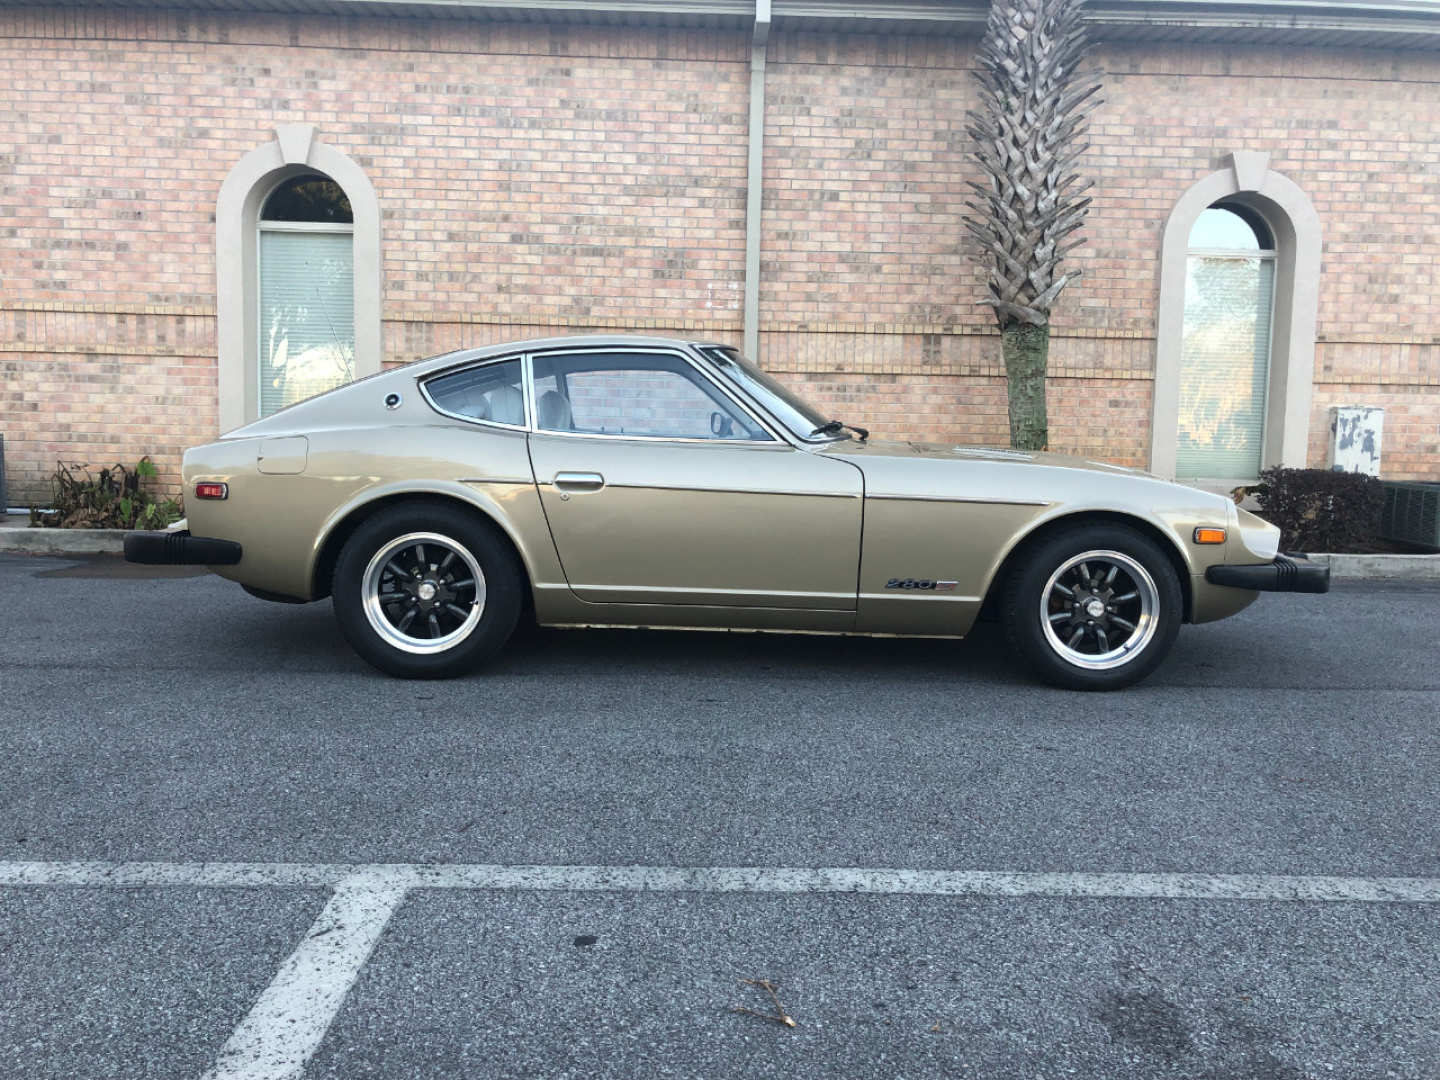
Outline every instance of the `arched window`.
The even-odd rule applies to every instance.
[[[258,228],[259,317],[258,400],[261,417],[354,379],[355,373],[353,216],[348,198],[335,180],[311,171],[284,178],[263,201]]]
[[[1180,196],[1165,223],[1162,242],[1152,415],[1150,468],[1161,476],[1220,482],[1227,488],[1256,479],[1260,470],[1273,465],[1305,466],[1315,365],[1315,326],[1321,265],[1321,227],[1312,203],[1293,181],[1269,168],[1269,155],[1259,151],[1234,151],[1225,167],[1200,179]]]
[[[218,428],[221,433],[255,420],[287,404],[381,369],[382,262],[380,205],[373,185],[358,162],[317,138],[311,124],[277,126],[274,139],[248,152],[233,166],[221,186],[216,202],[218,381]]]
[[[1261,470],[1265,438],[1275,290],[1275,247],[1272,230],[1257,211],[1240,203],[1221,201],[1201,212],[1190,231],[1187,254],[1176,454],[1176,477],[1252,480]]]

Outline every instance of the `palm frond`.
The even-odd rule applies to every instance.
[[[1018,322],[1039,326],[1048,324],[1051,307],[1065,285],[1080,275],[1078,268],[1061,274],[1061,261],[1080,241],[1062,242],[1082,227],[1091,201],[1086,193],[1092,186],[1074,168],[1088,146],[1085,138],[1101,85],[1098,71],[1080,69],[1089,49],[1079,0],[992,0],[986,32],[979,49],[980,109],[967,113],[967,131],[975,141],[973,154],[984,180],[968,182],[975,196],[967,202],[966,227],[978,243],[972,250],[987,271],[991,306],[1001,327]]]

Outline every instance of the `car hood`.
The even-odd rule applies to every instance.
[[[866,494],[875,496],[1071,506],[1077,508],[1143,508],[1148,511],[1188,507],[1227,517],[1230,501],[1223,496],[1156,477],[1141,470],[1069,455],[950,444],[850,439],[828,445],[818,452],[851,462],[866,476]]]
[[[1054,452],[1023,451],[994,447],[903,441],[872,440],[862,441],[851,439],[831,444],[824,449],[825,454],[854,458],[857,463],[887,459],[906,461],[927,460],[990,462],[1090,471],[1153,478],[1153,474],[1137,469]]]

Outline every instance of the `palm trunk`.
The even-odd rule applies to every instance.
[[[1002,348],[1008,383],[1010,445],[1015,449],[1036,451],[1048,449],[1048,424],[1046,398],[1046,378],[1049,338],[1048,325],[1011,322],[1002,329]]]

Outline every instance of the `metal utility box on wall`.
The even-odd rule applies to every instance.
[[[1384,482],[1384,499],[1379,533],[1382,538],[1433,548],[1440,549],[1440,483],[1410,482]]]
[[[1328,466],[1332,471],[1359,473],[1379,477],[1384,410],[1376,407],[1355,406],[1331,407],[1330,440]]]

